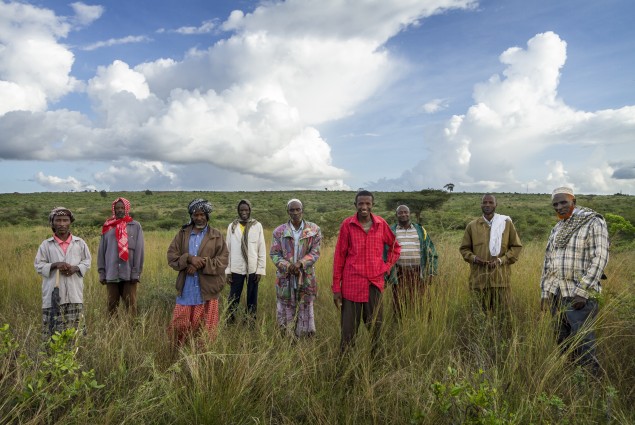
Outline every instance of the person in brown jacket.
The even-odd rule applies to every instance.
[[[511,267],[518,259],[522,249],[521,241],[510,217],[495,213],[497,205],[496,199],[492,194],[487,194],[482,197],[481,208],[483,216],[470,222],[466,228],[460,248],[463,259],[470,264],[470,275],[469,282],[470,288],[480,299],[484,311],[495,311],[499,309],[506,314],[509,306]]]
[[[178,272],[176,281],[177,297],[169,332],[176,344],[180,347],[189,335],[204,327],[210,340],[214,338],[219,320],[219,306],[218,299],[225,283],[225,270],[228,266],[229,254],[225,240],[220,231],[208,225],[209,215],[212,211],[212,205],[205,199],[195,199],[187,206],[191,221],[184,225],[174,238],[167,251],[168,265]]]

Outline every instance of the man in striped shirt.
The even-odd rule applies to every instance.
[[[557,341],[565,352],[574,338],[580,331],[581,337],[573,352],[574,361],[588,367],[595,373],[599,373],[600,368],[595,352],[596,338],[593,329],[583,329],[584,324],[595,317],[598,309],[597,296],[601,291],[600,280],[609,257],[609,248],[607,224],[601,215],[590,209],[576,206],[576,199],[572,189],[568,187],[559,187],[552,192],[552,205],[559,220],[552,230],[547,244],[541,281],[541,311],[550,310],[552,315],[556,320],[555,330]]]
[[[420,224],[411,222],[409,206],[399,205],[396,211],[397,223],[391,227],[401,248],[401,253],[396,266],[392,268],[390,274],[387,278],[387,282],[392,285],[393,301],[393,307],[396,317],[400,318],[402,314],[402,307],[415,304],[418,300],[422,300],[433,277],[437,273],[438,257],[435,247],[426,230]]]

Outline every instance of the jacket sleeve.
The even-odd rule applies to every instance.
[[[471,224],[468,224],[465,230],[460,248],[460,252],[462,256],[465,261],[471,264],[473,263],[476,256],[472,250],[473,250],[472,232],[472,228]]]
[[[282,244],[282,234],[283,232],[281,228],[277,228],[273,233],[272,238],[272,243],[270,249],[270,257],[272,261],[276,267],[282,274],[286,274],[289,266],[289,262],[285,259]]]
[[[321,229],[316,225],[316,234],[312,238],[310,249],[306,253],[300,260],[301,263],[304,269],[311,266],[320,258],[320,247],[322,238]]]
[[[228,226],[226,234],[226,243],[228,251],[229,254],[227,267],[225,271],[225,274],[231,274],[231,240],[233,235],[232,234],[232,224],[231,222]]]
[[[78,265],[80,276],[84,277],[91,266],[92,258],[88,246],[85,241],[81,240],[82,248],[82,252],[80,261]]]
[[[502,264],[514,264],[519,258],[520,254],[522,250],[522,244],[518,234],[513,223],[509,220],[506,222],[509,226],[509,234],[508,249],[500,259]]]
[[[48,255],[46,244],[45,240],[40,246],[36,255],[34,263],[35,268],[37,273],[42,276],[46,278],[50,276],[51,267],[52,263]]]
[[[187,261],[189,254],[187,250],[183,251],[182,245],[183,239],[183,230],[180,230],[174,238],[169,247],[167,253],[167,258],[169,266],[173,269],[177,271],[185,270],[188,266]]]
[[[267,275],[266,274],[266,247],[264,233],[262,225],[259,222],[258,226],[259,238],[258,236],[257,261],[256,274],[263,276]]]
[[[426,261],[425,268],[427,275],[438,275],[438,255],[435,246],[430,237],[426,234],[424,243],[425,255]]]
[[[142,228],[138,222],[138,232],[134,256],[132,260],[131,269],[131,280],[139,280],[143,269],[145,252],[144,254],[144,236]]]
[[[226,242],[222,235],[218,231],[218,238],[212,249],[211,255],[203,257],[205,260],[205,265],[200,272],[206,275],[224,275],[229,261],[229,253]]]
[[[105,259],[106,243],[106,239],[104,234],[102,234],[100,239],[97,256],[97,262],[99,279],[100,283],[106,280],[105,262],[106,263]]]

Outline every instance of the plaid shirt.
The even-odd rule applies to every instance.
[[[585,298],[589,298],[588,290],[601,291],[600,279],[609,258],[609,250],[608,233],[606,223],[601,216],[597,215],[574,232],[565,247],[559,249],[555,243],[556,236],[563,226],[564,220],[557,223],[552,230],[547,244],[541,281],[541,297],[546,298],[551,294],[563,297],[573,297],[577,295]],[[574,214],[580,213],[577,209]]]
[[[334,255],[332,292],[337,293],[341,292],[344,299],[355,302],[368,302],[370,284],[376,285],[382,292],[384,285],[384,276],[397,261],[400,255],[401,248],[394,234],[384,219],[371,214],[373,223],[367,234],[355,215],[344,220],[341,224]],[[384,246],[388,246],[387,263],[383,259]]]

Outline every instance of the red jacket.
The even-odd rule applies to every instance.
[[[332,292],[337,293],[341,292],[344,299],[355,302],[368,302],[370,284],[376,285],[383,292],[384,282],[384,276],[398,260],[401,249],[392,230],[383,218],[370,214],[373,221],[372,226],[368,233],[365,232],[356,215],[347,218],[341,224],[334,255]],[[384,246],[388,246],[387,257],[387,262],[383,261]]]

